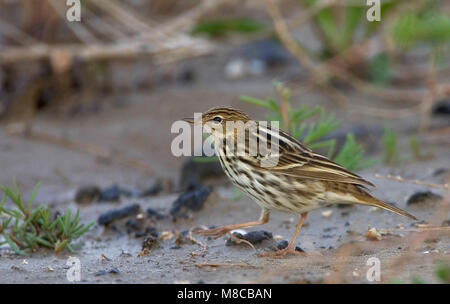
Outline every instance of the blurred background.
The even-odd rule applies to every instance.
[[[95,221],[100,213],[116,207],[110,204],[86,205],[80,203],[86,195],[90,203],[100,190],[115,204],[122,194],[122,203],[129,204],[142,194],[158,197],[141,201],[143,205],[165,209],[192,183],[216,184],[213,202],[226,202],[208,210],[195,224],[226,224],[254,219],[259,211],[221,178],[218,182],[210,177],[224,177],[215,159],[172,156],[172,122],[216,106],[230,106],[243,110],[257,120],[280,120],[283,128],[315,149],[380,186],[375,194],[389,202],[398,202],[411,213],[438,226],[449,226],[448,205],[415,205],[419,200],[448,200],[450,124],[450,0],[383,0],[367,5],[365,0],[92,0],[73,1],[53,0],[0,0],[0,185],[11,185],[14,177],[26,198],[37,182],[42,183],[36,199],[58,209],[65,204],[72,207],[83,206],[83,217]],[[341,219],[331,228],[332,213],[311,215],[312,229],[306,230],[301,244],[311,251],[335,246],[350,230],[365,231],[367,224],[401,228],[412,223],[364,211],[352,213],[335,209],[347,220],[345,228]],[[101,253],[116,255],[111,248],[124,248],[137,254],[141,245],[127,240],[112,244],[108,235],[100,247],[93,241],[86,254],[96,261]],[[205,275],[211,282],[246,281],[247,270],[242,267],[237,280],[234,272],[226,272],[222,279],[191,267],[199,280]],[[421,254],[407,271],[425,271],[432,281],[435,260],[426,261]],[[422,238],[417,243],[417,254],[434,250],[448,251],[448,239],[442,238],[439,242],[422,246]],[[285,215],[276,216],[271,231],[287,235],[293,232]],[[186,253],[167,246],[162,251],[184,261]],[[133,271],[142,273],[124,281],[145,280],[147,273],[142,272],[139,258]],[[184,279],[184,271],[166,276],[163,282]],[[236,259],[248,258],[248,251],[230,251]],[[402,250],[395,236],[391,246],[395,256]],[[173,223],[163,222],[164,230],[173,231]],[[220,257],[223,244],[216,240],[216,252]],[[268,282],[255,271],[251,275],[257,280]],[[195,225],[188,221],[181,223],[183,230]],[[99,229],[96,225],[92,239],[99,240]],[[360,280],[355,275],[350,268],[349,280]],[[434,223],[430,220],[435,212],[440,215]],[[316,263],[313,259],[295,263]],[[42,271],[36,268],[38,278]]]

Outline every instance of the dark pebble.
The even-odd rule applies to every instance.
[[[301,252],[305,252],[301,247],[297,246],[295,247],[295,251]]]
[[[438,101],[438,102],[434,104],[432,111],[433,115],[450,115],[450,100],[448,99],[446,100]]]
[[[144,249],[150,250],[156,246],[158,245],[158,240],[157,238],[153,236],[149,236],[143,240],[142,246],[142,250],[146,250]]]
[[[144,190],[139,193],[139,197],[145,197],[157,195],[158,193],[162,191],[163,188],[161,184],[159,183],[157,183]]]
[[[412,197],[411,195],[407,201],[407,205],[411,205],[428,201],[433,201],[431,202],[437,201],[442,199],[442,196],[434,193],[430,191],[425,191],[421,192],[417,192],[412,195]]]
[[[328,228],[324,228],[323,231],[324,232],[329,232],[333,230],[337,229],[337,227],[326,227]]]
[[[102,276],[107,274],[107,271],[105,270],[101,270],[97,272],[96,271],[95,276]]]
[[[324,234],[323,233],[322,238],[326,238],[326,239],[335,237],[335,235],[328,234]]]
[[[117,201],[120,199],[121,191],[121,190],[118,185],[114,185],[101,191],[99,198],[100,201]]]
[[[131,230],[137,231],[142,229],[143,224],[142,220],[139,219],[135,217],[126,222],[125,226]]]
[[[179,196],[172,205],[170,210],[170,214],[175,218],[180,217],[185,217],[188,211],[197,211],[201,210],[205,202],[209,196],[212,190],[211,187],[208,187],[199,185],[188,189],[188,190]]]
[[[140,208],[139,204],[135,204],[119,209],[111,210],[101,215],[98,219],[98,224],[103,225],[108,225],[112,223],[113,221],[121,219],[138,214],[140,210]]]
[[[179,185],[180,189],[185,190],[189,188],[193,184],[197,184],[209,178],[226,177],[218,161],[214,162],[203,162],[195,161],[192,157],[183,164],[180,175],[179,181]]]
[[[135,237],[138,238],[149,235],[155,238],[158,238],[159,236],[159,234],[156,228],[152,227],[146,227],[146,229],[142,231],[137,232],[135,233]]]
[[[266,231],[260,230],[262,231],[255,231],[247,232],[249,233],[243,235],[236,232],[232,234],[238,238],[245,240],[251,243],[252,244],[258,244],[264,241],[265,240],[269,240],[273,238],[272,233]],[[236,243],[234,242],[231,238],[227,240],[226,245],[232,245]]]
[[[280,250],[284,249],[288,247],[289,243],[287,240],[281,240],[277,243],[276,247],[279,251]]]
[[[147,217],[151,219],[154,219],[159,220],[164,219],[168,217],[168,215],[162,213],[152,208],[148,208],[147,211]]]
[[[78,189],[75,195],[75,202],[79,204],[87,204],[92,202],[98,198],[100,194],[100,188],[96,186],[86,186]]]

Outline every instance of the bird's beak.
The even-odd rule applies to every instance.
[[[194,124],[194,122],[195,122],[193,118],[183,118],[183,120],[189,123]]]

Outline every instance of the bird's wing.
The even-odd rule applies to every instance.
[[[299,141],[288,134],[280,130],[276,130],[275,134],[269,130],[267,131],[273,138],[278,131],[278,149],[279,153],[273,159],[273,165],[264,169],[271,171],[302,178],[311,178],[321,180],[354,184],[364,186],[370,186],[375,187],[372,183],[353,173],[336,163],[326,157],[316,153],[306,147]],[[260,129],[259,133],[264,136],[265,134]]]

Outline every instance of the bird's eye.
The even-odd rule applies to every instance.
[[[222,120],[222,118],[218,116],[216,117],[214,117],[213,120],[214,121],[217,123],[220,123]]]

